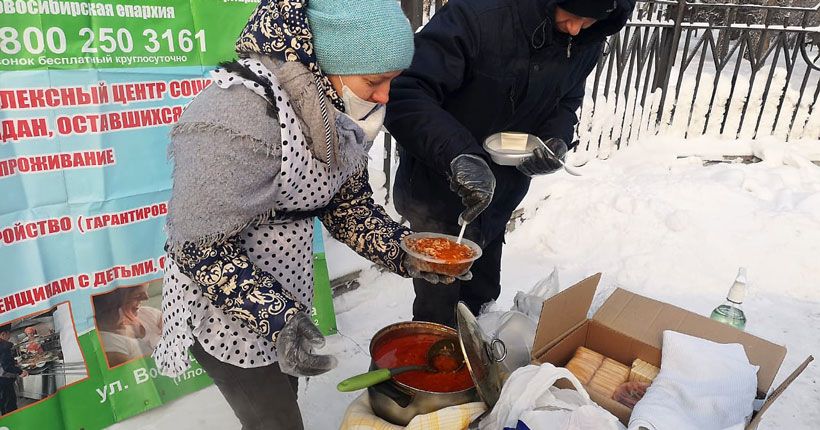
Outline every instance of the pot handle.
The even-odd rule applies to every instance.
[[[388,381],[374,385],[369,388],[377,391],[391,399],[401,408],[406,408],[412,401],[414,397],[414,394],[406,392],[400,389]]]
[[[487,347],[488,353],[491,359],[497,362],[501,362],[505,359],[507,355],[507,351],[505,343],[500,339],[494,338],[491,342]]]

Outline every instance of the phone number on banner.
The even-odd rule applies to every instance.
[[[175,30],[169,29],[164,30],[144,29],[140,34],[138,29],[136,37],[130,29],[105,27],[95,28],[80,28],[76,34],[67,35],[64,29],[57,27],[44,28],[30,27],[21,30],[11,27],[0,27],[0,53],[10,56],[22,54],[26,56],[47,55],[63,55],[78,42],[82,44],[78,54],[83,56],[105,54],[106,56],[90,62],[116,62],[127,65],[135,62],[134,57],[126,56],[113,58],[108,55],[129,54],[135,51],[135,47],[141,52],[149,54],[167,54],[201,52],[207,52],[205,29],[194,32],[188,29]],[[21,62],[35,63],[33,58],[0,58],[0,65],[17,65]],[[64,64],[63,59],[43,56],[38,59],[38,64]],[[143,57],[135,57],[150,63],[156,61]],[[183,57],[171,57],[179,60]]]

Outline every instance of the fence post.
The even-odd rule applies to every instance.
[[[408,18],[411,24],[412,28],[414,32],[422,25],[423,9],[423,0],[401,0],[401,6],[404,13]]]
[[[659,123],[662,117],[667,95],[669,90],[668,87],[672,69],[675,63],[681,36],[683,20],[687,4],[685,0],[678,0],[678,6],[676,16],[674,22],[674,28],[670,48],[670,57],[663,63],[664,69],[661,90],[661,97],[658,108],[656,123]]]
[[[383,166],[385,178],[385,204],[389,203],[391,195],[392,169],[393,158],[392,137],[388,132],[384,132],[384,147]]]

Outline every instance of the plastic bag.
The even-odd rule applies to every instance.
[[[503,312],[492,312],[480,315],[477,319],[479,326],[489,339],[499,339],[505,343],[506,356],[502,362],[503,366],[507,369],[508,374],[519,368],[531,363],[531,351],[535,337],[537,325],[537,320],[532,319],[520,312],[511,310]]]
[[[539,320],[543,302],[559,292],[559,282],[557,269],[553,267],[552,271],[549,275],[537,282],[529,292],[520,291],[515,295],[512,310],[518,311],[537,321]]]
[[[575,376],[565,368],[559,368],[547,363],[540,366],[530,365],[519,369],[511,375],[503,387],[499,400],[489,415],[481,421],[479,428],[483,430],[497,430],[507,428],[515,428],[520,424],[532,430],[620,430],[625,429],[613,415],[595,404]],[[568,379],[576,389],[560,389],[552,385],[559,379]]]

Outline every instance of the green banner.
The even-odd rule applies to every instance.
[[[9,329],[9,354],[27,375],[6,382],[13,384],[16,406],[0,416],[0,430],[98,430],[212,384],[197,362],[180,378],[161,377],[150,355],[161,333],[162,270],[164,266],[164,227],[170,194],[172,165],[167,156],[168,133],[187,103],[211,83],[209,72],[219,62],[235,58],[234,42],[258,2],[226,0],[75,0],[0,0],[0,273],[0,326]],[[321,230],[317,221],[314,249],[315,289],[313,319],[324,334],[337,332]]]
[[[124,2],[116,1],[0,0],[0,67],[4,70],[21,70],[146,67],[189,66],[212,65],[233,56],[234,43],[248,17],[258,2],[185,0]]]

